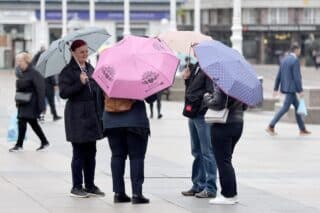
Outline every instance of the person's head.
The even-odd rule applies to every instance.
[[[296,43],[294,43],[290,48],[290,52],[294,53],[297,57],[299,57],[301,53],[301,47]]]
[[[20,70],[23,71],[27,70],[27,69],[31,63],[32,59],[32,55],[30,53],[24,52],[22,52],[17,54],[15,60],[16,58],[15,62],[16,60],[16,66],[19,67]]]
[[[73,55],[77,61],[81,64],[85,63],[87,61],[88,55],[88,47],[86,42],[82,40],[76,40],[72,42],[70,49],[71,50]]]

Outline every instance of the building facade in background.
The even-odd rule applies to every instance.
[[[45,14],[46,24],[46,35],[40,35],[41,30],[40,17],[40,0],[0,0],[0,68],[11,68],[14,63],[14,55],[21,51],[28,51],[35,53],[42,45],[46,46],[54,40],[60,38],[62,31],[62,9],[61,0],[46,0],[46,10]],[[130,0],[130,28],[132,34],[137,35],[148,35],[153,36],[168,28],[168,20],[170,16],[170,0]],[[117,41],[123,37],[123,0],[95,0],[95,25],[101,27],[105,27],[112,36],[109,40],[112,43]],[[68,31],[70,31],[89,26],[89,0],[67,0]],[[177,0],[178,6],[186,0]]]
[[[320,50],[320,0],[242,0],[243,47],[243,53],[245,57],[253,63],[272,64],[277,63],[282,56],[289,48],[292,42],[298,42],[302,45],[303,59],[306,64],[312,64],[311,54],[313,49]],[[206,34],[231,46],[230,38],[231,34],[232,18],[232,6],[233,0],[201,0],[201,31]],[[193,25],[194,13],[193,8],[194,0],[189,0],[178,12],[178,28],[182,30],[193,30]]]

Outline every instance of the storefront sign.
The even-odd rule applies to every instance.
[[[169,12],[167,11],[148,11],[144,12],[140,11],[132,11],[131,10],[130,15],[131,20],[160,20],[164,18],[170,19],[169,18]],[[124,16],[123,11],[96,11],[95,16],[96,20],[123,20]],[[89,11],[77,10],[71,10],[69,11],[68,12],[68,18],[69,20],[73,18],[73,17],[77,17],[81,20],[89,20]],[[48,10],[50,11],[46,11],[46,20],[50,21],[51,20],[61,20],[62,18],[62,14],[60,10]],[[36,10],[36,17],[39,21],[40,17],[40,11]]]
[[[244,25],[243,27],[243,31],[263,31],[263,32],[267,31],[280,32],[280,31],[285,32],[304,31],[315,31],[317,30],[317,26],[311,25]]]

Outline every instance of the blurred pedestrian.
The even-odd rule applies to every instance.
[[[284,58],[281,64],[275,81],[274,92],[274,97],[277,96],[279,88],[280,86],[280,91],[286,95],[285,98],[284,103],[280,110],[276,114],[270,123],[266,130],[269,134],[273,136],[277,134],[275,130],[275,126],[284,114],[289,110],[291,105],[293,105],[295,109],[295,115],[298,126],[300,130],[300,135],[309,135],[311,132],[306,129],[304,122],[301,115],[297,113],[297,110],[299,105],[299,101],[297,97],[297,92],[302,99],[303,95],[302,79],[301,75],[299,57],[301,53],[301,49],[299,45],[293,44],[290,49],[290,53]]]
[[[212,198],[216,196],[217,187],[216,186],[216,163],[213,152],[211,143],[209,126],[205,123],[204,115],[207,111],[207,107],[203,105],[203,95],[207,92],[211,91],[212,86],[212,82],[201,69],[198,63],[194,67],[187,66],[183,73],[183,77],[185,81],[186,88],[185,97],[185,104],[183,114],[184,116],[188,117],[188,121],[191,144],[191,151],[194,158],[192,169],[192,175],[191,177],[193,185],[189,190],[181,192],[185,196],[195,196],[198,198]]]
[[[62,118],[57,114],[57,112],[55,102],[55,90],[57,90],[58,84],[55,76],[50,76],[45,79],[46,89],[46,98],[50,107],[50,110],[53,117],[53,121],[57,121],[58,120]]]
[[[157,116],[158,114],[157,118],[160,119],[161,119],[163,115],[161,113],[161,103],[162,95],[162,91],[161,91],[157,93],[156,94],[157,110]],[[153,118],[154,113],[153,108],[154,102],[150,102],[152,103],[149,103],[150,109],[150,118]]]
[[[144,204],[149,203],[149,199],[143,196],[144,170],[144,161],[147,148],[148,140],[150,133],[149,121],[147,115],[145,103],[142,101],[136,100],[118,99],[108,98],[106,95],[103,117],[104,134],[107,136],[112,155],[111,158],[111,166],[114,197],[114,203],[120,203],[131,202],[134,204]],[[132,190],[132,199],[126,194],[124,178],[126,157],[129,156],[130,164],[130,174]],[[152,102],[156,99],[156,95],[154,95],[146,99],[148,103]]]
[[[242,134],[243,128],[243,116],[244,112],[247,108],[246,105],[227,95],[215,85],[211,93],[205,94],[204,98],[204,102],[207,107],[211,110],[223,110],[226,106],[229,112],[226,123],[211,123],[211,141],[219,172],[219,179],[221,187],[221,195],[214,198],[209,201],[210,204],[234,204],[238,202],[237,193],[237,188],[235,171],[232,164],[232,156],[236,145],[240,138]]]
[[[63,69],[59,76],[60,97],[64,99],[68,99],[65,108],[65,128],[67,141],[71,142],[73,150],[72,163],[71,161],[72,179],[72,184],[73,184],[70,195],[74,197],[87,197],[90,195],[104,196],[105,194],[96,186],[94,182],[96,162],[96,140],[101,139],[102,137],[101,119],[99,118],[97,104],[97,94],[98,86],[91,78],[94,69],[90,64],[86,62],[88,57],[88,47],[85,41],[81,40],[75,40],[71,45],[72,58],[68,64]],[[83,188],[83,178],[84,180],[85,188]]]
[[[23,143],[27,127],[28,122],[32,128],[41,141],[40,147],[36,149],[38,151],[46,149],[49,145],[49,143],[42,130],[37,120],[41,112],[45,111],[45,104],[44,99],[45,93],[44,89],[45,86],[44,79],[39,72],[34,69],[31,63],[32,58],[30,53],[25,52],[20,52],[16,57],[16,66],[17,64],[16,72],[17,76],[16,87],[16,94],[15,98],[18,111],[18,138],[17,142],[14,147],[8,150],[11,152],[21,151],[23,148]]]

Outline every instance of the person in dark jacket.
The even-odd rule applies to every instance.
[[[203,100],[204,104],[211,110],[222,110],[227,106],[229,113],[227,118],[226,123],[215,123],[211,124],[211,139],[212,145],[218,168],[219,173],[219,177],[221,188],[221,195],[214,198],[209,201],[210,204],[234,204],[238,202],[237,195],[237,188],[235,172],[232,163],[232,155],[236,145],[240,138],[242,134],[243,126],[243,117],[244,111],[247,107],[246,105],[227,95],[214,84],[212,93],[206,93]]]
[[[130,110],[122,112],[109,112],[105,110],[103,113],[103,123],[104,133],[107,137],[112,154],[111,161],[111,166],[113,186],[114,196],[114,203],[120,203],[131,202],[134,204],[144,204],[149,203],[149,199],[143,196],[142,187],[144,180],[144,163],[145,155],[147,150],[148,138],[150,134],[149,121],[147,116],[145,103],[142,101],[135,100]],[[132,200],[126,193],[124,180],[125,164],[127,156],[129,156],[130,162],[130,171],[132,191]],[[156,98],[156,94],[146,99],[148,103],[153,102]]]
[[[157,118],[160,119],[164,116],[161,113],[161,103],[162,95],[162,91],[161,91],[156,94],[157,110],[157,116],[158,114]],[[154,112],[153,108],[154,102],[150,103],[149,102],[150,112],[150,118],[153,118]]]
[[[50,107],[51,113],[53,117],[53,121],[56,121],[62,118],[57,114],[55,103],[55,88],[58,86],[57,81],[55,76],[50,76],[45,79],[46,90],[45,88],[46,94],[45,92],[47,100]]]
[[[16,92],[21,92],[25,94],[31,94],[31,99],[28,101],[23,103],[16,99],[16,105],[18,109],[18,133],[19,131],[17,142],[14,147],[9,150],[11,152],[21,151],[23,148],[23,143],[27,127],[27,123],[29,123],[34,131],[37,135],[41,141],[40,147],[36,149],[38,151],[43,150],[49,146],[49,143],[42,130],[37,120],[38,116],[45,110],[44,95],[44,79],[39,72],[34,69],[31,63],[31,55],[25,52],[21,52],[16,57],[17,69],[17,75],[16,88]]]
[[[207,107],[203,105],[202,100],[205,93],[210,91],[212,83],[210,79],[205,74],[201,69],[198,63],[193,66],[191,72],[189,68],[184,71],[183,76],[185,80],[186,88],[184,115],[188,117],[188,121],[191,143],[191,151],[194,158],[192,169],[192,177],[191,177],[193,185],[189,190],[181,192],[185,196],[195,196],[198,198],[211,198],[216,196],[216,163],[210,140],[210,130],[204,119],[204,115],[207,111]]]
[[[98,86],[91,78],[94,69],[90,64],[86,62],[88,55],[88,47],[84,40],[76,40],[71,44],[72,57],[69,63],[63,69],[59,76],[59,85],[61,98],[68,99],[66,104],[64,118],[65,116],[65,129],[67,141],[71,142],[73,149],[73,154],[71,166],[72,172],[72,178],[73,186],[71,190],[71,196],[78,197],[87,197],[90,195],[97,195],[104,196],[104,193],[95,185],[94,180],[96,160],[96,140],[101,139],[102,137],[101,119],[99,119],[97,103],[97,94]],[[84,175],[85,188],[83,188],[83,173]]]
[[[295,109],[295,115],[296,119],[300,132],[302,136],[311,134],[311,132],[306,129],[303,119],[301,115],[297,113],[297,110],[299,105],[299,101],[297,97],[298,93],[301,99],[303,96],[302,78],[301,76],[300,65],[298,57],[300,56],[301,52],[301,48],[297,44],[293,44],[290,51],[290,54],[286,56],[283,60],[281,64],[275,81],[274,92],[274,96],[277,96],[279,88],[280,86],[280,91],[286,95],[283,106],[281,108],[274,117],[268,126],[266,130],[269,134],[273,136],[277,134],[275,130],[275,127],[277,123],[285,113],[289,110],[291,105],[293,105]]]

